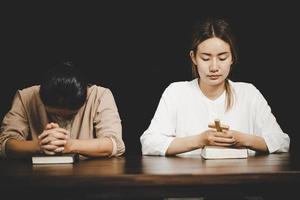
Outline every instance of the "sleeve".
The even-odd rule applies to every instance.
[[[164,156],[170,144],[175,137],[176,115],[176,105],[174,101],[177,98],[172,97],[172,90],[170,85],[164,92],[161,98],[153,118],[148,129],[144,132],[140,138],[141,143],[142,147],[142,151],[143,155],[157,155]]]
[[[27,138],[29,130],[28,120],[24,106],[21,100],[19,92],[17,92],[14,98],[11,109],[10,110],[5,116],[2,122],[0,133],[0,156],[2,157],[6,157],[5,149],[5,145],[8,139],[23,140]]]
[[[111,139],[113,144],[113,152],[111,156],[118,156],[122,155],[125,151],[125,147],[124,143],[122,139],[122,127],[121,122],[116,104],[113,95],[109,89],[106,89],[100,99],[100,103],[97,109],[97,112],[94,121],[94,125],[96,132],[96,137],[98,138],[102,138],[106,137]]]
[[[270,153],[279,152],[287,152],[289,151],[290,139],[288,135],[282,131],[282,130],[276,120],[275,116],[272,114],[271,109],[266,100],[260,92],[256,89],[256,97],[254,105],[255,106],[254,111],[255,111],[254,120],[255,121],[254,128],[255,134],[259,134],[258,135],[263,137],[267,145],[268,149]]]

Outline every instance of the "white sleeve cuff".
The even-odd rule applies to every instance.
[[[160,154],[161,156],[165,156],[166,154],[166,152],[171,143],[175,138],[176,137],[166,137],[165,140],[161,145],[161,150]]]
[[[277,141],[273,138],[268,136],[269,135],[267,135],[263,136],[264,139],[268,148],[269,152],[269,153],[273,153],[277,151],[280,147],[280,146]]]

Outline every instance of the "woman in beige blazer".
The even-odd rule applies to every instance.
[[[17,91],[10,110],[5,116],[2,123],[0,131],[0,157],[23,157],[30,156],[37,153],[44,153],[50,155],[61,153],[78,153],[83,156],[90,157],[105,157],[122,155],[125,151],[125,147],[122,138],[122,130],[120,117],[112,94],[110,90],[106,88],[94,85],[89,86],[70,62],[64,62],[52,68],[45,76],[41,84]]]

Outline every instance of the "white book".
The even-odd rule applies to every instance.
[[[52,155],[47,155],[40,154],[32,156],[32,164],[64,164],[73,163],[78,160],[78,154],[70,154]]]
[[[242,149],[224,147],[214,146],[206,146],[202,149],[201,156],[205,159],[226,159],[243,158],[247,158],[248,156],[248,152],[246,148],[240,148]]]

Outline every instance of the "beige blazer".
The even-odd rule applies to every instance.
[[[80,109],[76,115],[71,125],[71,139],[87,139],[108,137],[112,139],[116,149],[115,149],[114,153],[117,157],[125,152],[125,146],[122,137],[122,128],[118,110],[111,92],[109,89],[95,85],[88,87],[87,98],[85,104]],[[10,110],[5,116],[2,123],[0,131],[0,156],[5,158],[5,144],[7,140],[12,138],[18,140],[37,140],[38,135],[42,133],[46,125],[49,121],[44,105],[41,100],[39,94],[39,90],[40,86],[37,85],[17,91]]]

